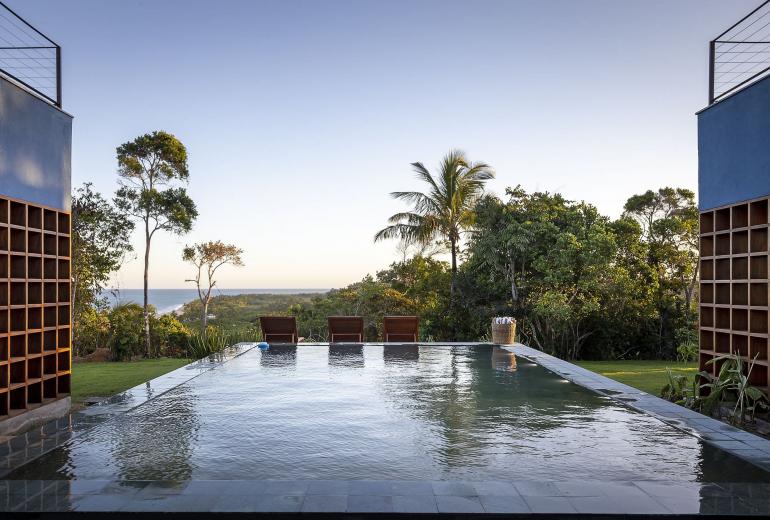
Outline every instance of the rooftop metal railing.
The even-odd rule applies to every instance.
[[[60,108],[62,99],[61,74],[61,47],[18,15],[0,0],[0,73],[30,90]]]
[[[766,76],[770,71],[770,0],[766,0],[758,7],[710,42],[710,71],[709,104],[713,103]]]

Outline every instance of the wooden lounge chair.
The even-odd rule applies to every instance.
[[[328,319],[328,324],[329,342],[352,342],[363,343],[364,321],[362,317],[354,316],[330,316]]]
[[[260,323],[264,341],[270,343],[297,343],[299,340],[297,329],[296,318],[283,316],[279,317],[275,316],[268,316],[264,317],[260,317]]]
[[[384,342],[408,342],[417,343],[419,336],[419,317],[415,316],[385,316],[383,319],[383,338]]]

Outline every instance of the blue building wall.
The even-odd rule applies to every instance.
[[[770,76],[735,94],[730,97],[703,110],[698,115],[699,189],[699,209],[704,210],[764,196],[770,195]]]
[[[68,211],[70,210],[71,176],[71,147],[72,117],[0,76],[0,195],[24,200]]]

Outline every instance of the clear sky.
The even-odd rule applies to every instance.
[[[188,271],[180,259],[183,244],[214,239],[235,243],[245,250],[245,268],[221,270],[220,287],[290,288],[343,286],[396,260],[395,243],[372,244],[372,236],[401,205],[388,197],[389,191],[419,188],[408,164],[420,160],[432,168],[449,148],[463,148],[473,160],[489,162],[498,173],[488,190],[502,195],[507,185],[560,192],[571,199],[585,199],[615,217],[629,195],[667,185],[697,189],[696,119],[694,113],[707,102],[708,41],[758,4],[760,0],[630,0],[382,1],[5,0],[14,9],[63,47],[64,108],[75,116],[73,134],[73,186],[90,180],[105,195],[116,190],[116,146],[157,128],[174,133],[189,148],[190,191],[201,213],[192,233],[183,237],[162,235],[154,240],[151,262],[151,288],[183,287]],[[120,288],[141,287],[141,254],[125,265],[115,280]]]

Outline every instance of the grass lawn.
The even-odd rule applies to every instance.
[[[673,361],[578,361],[577,365],[628,385],[658,396],[660,391],[667,381],[666,367],[670,368],[674,374],[681,374],[691,376],[697,372],[697,363],[680,363]]]
[[[79,405],[86,398],[94,396],[106,397],[120,392],[178,368],[190,362],[186,359],[151,359],[127,362],[100,362],[78,363],[73,364],[72,373],[72,396],[73,405]]]

